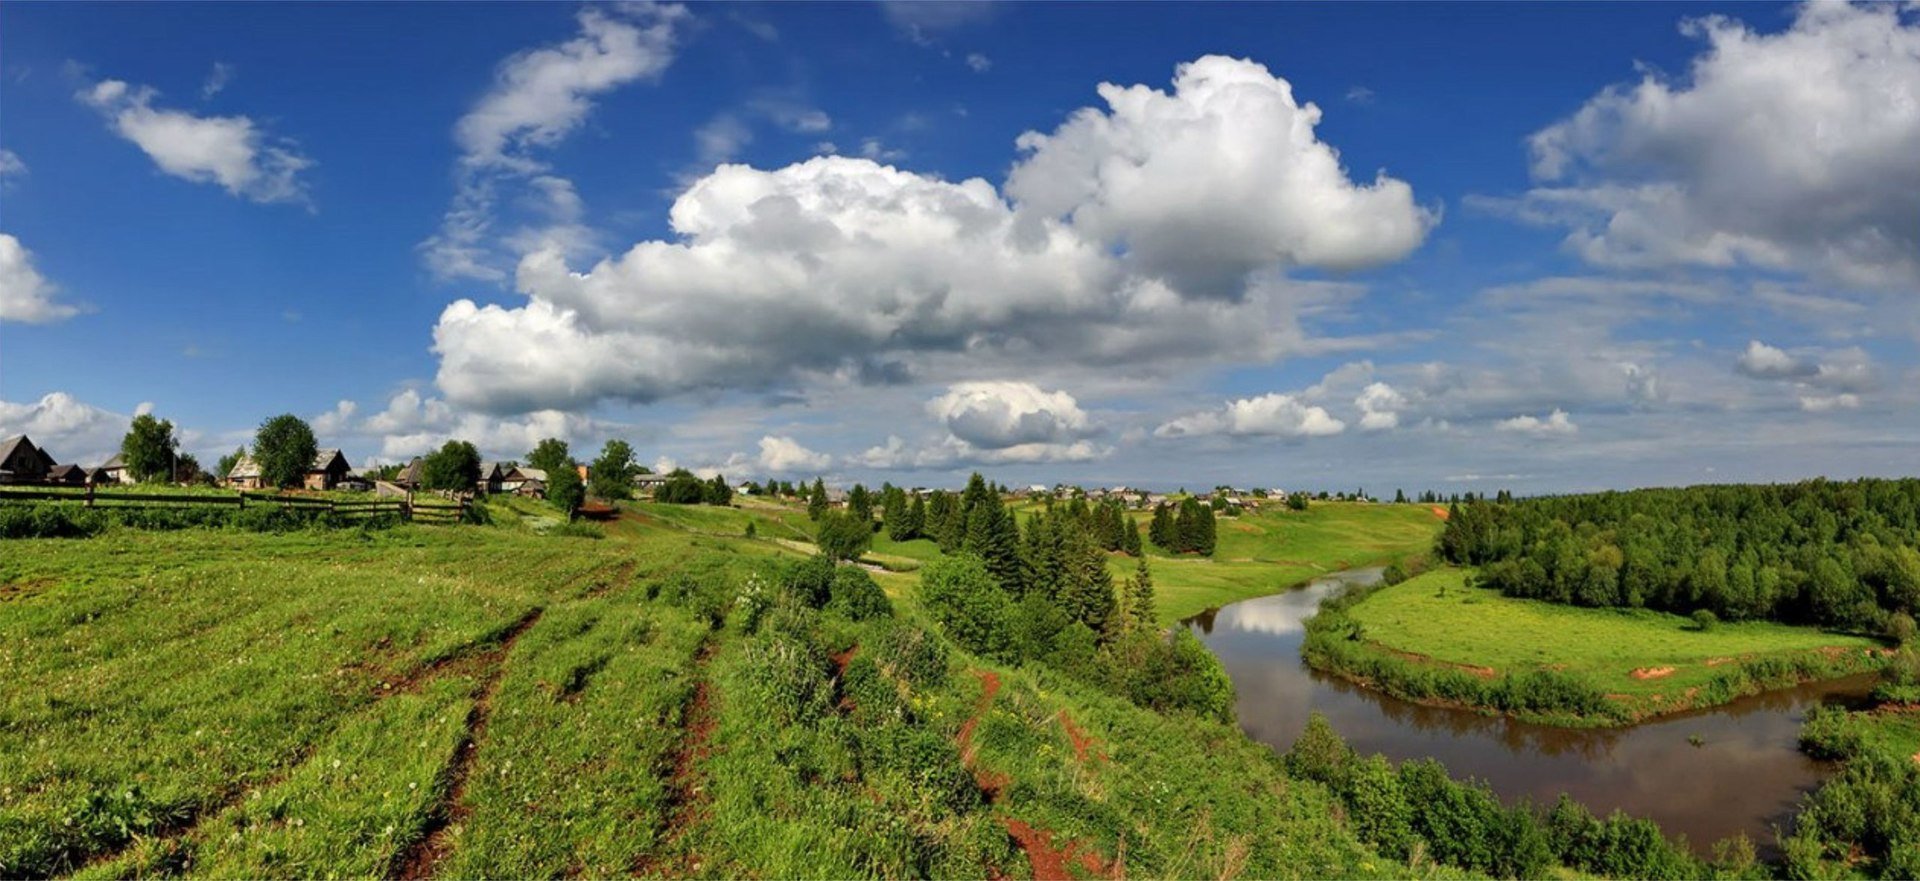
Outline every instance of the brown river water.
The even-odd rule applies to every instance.
[[[1377,583],[1382,570],[1364,569],[1330,575],[1291,592],[1247,600],[1203,613],[1184,622],[1221,660],[1236,687],[1239,723],[1250,736],[1282,752],[1291,746],[1313,711],[1321,712],[1354,749],[1398,761],[1430,757],[1440,760],[1456,778],[1482,779],[1509,804],[1525,798],[1545,807],[1565,791],[1602,817],[1616,808],[1657,821],[1669,837],[1686,835],[1696,852],[1706,853],[1712,842],[1744,831],[1764,855],[1775,851],[1775,827],[1785,831],[1796,803],[1833,771],[1833,765],[1808,758],[1797,749],[1797,734],[1807,708],[1824,702],[1858,704],[1872,687],[1873,674],[1773,691],[1712,709],[1666,717],[1628,728],[1572,729],[1526,724],[1467,711],[1428,707],[1396,699],[1310,669],[1300,657],[1304,619],[1312,615],[1321,600],[1350,583]]]

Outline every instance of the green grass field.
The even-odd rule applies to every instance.
[[[858,659],[886,642],[893,618],[860,623],[821,613],[812,625],[819,717],[783,724],[764,697],[766,637],[747,634],[739,615],[717,617],[737,591],[799,553],[777,538],[743,538],[750,518],[761,536],[805,513],[761,504],[727,510],[638,505],[595,538],[550,533],[540,505],[500,501],[492,526],[252,534],[219,530],[113,531],[93,539],[7,541],[0,559],[0,817],[0,875],[543,877],[667,876],[774,877],[1031,876],[1035,853],[1065,855],[1080,876],[1427,877],[1443,870],[1381,859],[1356,841],[1320,785],[1286,778],[1272,753],[1228,726],[1160,716],[1040,670],[996,668],[956,652],[938,682],[910,683],[883,672],[898,701],[832,702],[855,687],[824,658]],[[906,623],[920,622],[911,574],[876,573]],[[995,697],[982,692],[984,672],[1005,683]]]
[[[1466,572],[1444,568],[1380,590],[1351,608],[1349,615],[1363,626],[1365,639],[1381,648],[1432,663],[1491,675],[1550,669],[1584,677],[1609,694],[1642,709],[1686,705],[1691,690],[1704,687],[1731,664],[1758,659],[1841,653],[1864,655],[1879,650],[1880,643],[1867,638],[1766,622],[1721,623],[1703,632],[1682,616],[1647,610],[1593,609],[1504,597],[1494,590],[1466,586]]]
[[[1316,503],[1305,512],[1288,511],[1275,504],[1258,514],[1218,518],[1216,554],[1211,558],[1169,556],[1148,544],[1148,557],[1155,584],[1159,616],[1166,624],[1238,600],[1279,592],[1326,573],[1349,568],[1382,565],[1427,552],[1444,523],[1427,505]],[[1134,560],[1118,556],[1113,567],[1117,576],[1132,575]]]

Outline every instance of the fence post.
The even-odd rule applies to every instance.
[[[87,485],[87,491],[85,505],[88,509],[94,507],[95,486],[90,480]]]

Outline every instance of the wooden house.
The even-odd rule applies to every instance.
[[[504,485],[509,468],[505,468],[498,462],[483,462],[480,467],[480,474],[476,487],[481,493],[492,494],[504,492]]]
[[[303,476],[303,485],[307,490],[332,490],[351,473],[351,467],[339,449],[322,449],[317,451],[314,461]]]
[[[224,483],[227,487],[239,490],[258,490],[263,488],[264,481],[260,465],[249,455],[243,454],[235,462],[231,469],[224,477]]]
[[[414,457],[390,482],[410,491],[419,489],[423,483],[423,460],[419,457]]]
[[[34,445],[26,435],[20,435],[0,441],[0,483],[39,483],[44,481],[57,464],[48,453]]]
[[[54,466],[48,474],[47,482],[66,485],[83,486],[88,482],[88,471],[80,466],[72,464]]]

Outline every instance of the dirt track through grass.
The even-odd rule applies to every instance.
[[[467,717],[466,734],[456,749],[449,768],[444,796],[429,820],[421,839],[399,857],[391,874],[402,879],[430,879],[446,854],[446,831],[449,826],[463,818],[469,811],[465,803],[467,784],[479,746],[484,740],[492,712],[493,698],[515,643],[538,622],[544,610],[537,608],[521,618],[507,634],[497,648],[478,656],[482,671],[475,702]]]
[[[651,853],[642,855],[635,863],[635,876],[684,876],[700,869],[698,857],[691,853],[677,852],[692,830],[704,821],[703,813],[709,799],[703,764],[711,751],[712,735],[717,723],[713,702],[713,688],[708,668],[719,647],[717,634],[709,634],[696,654],[693,665],[696,682],[682,712],[684,732],[671,758],[665,824],[658,838],[659,846]]]

